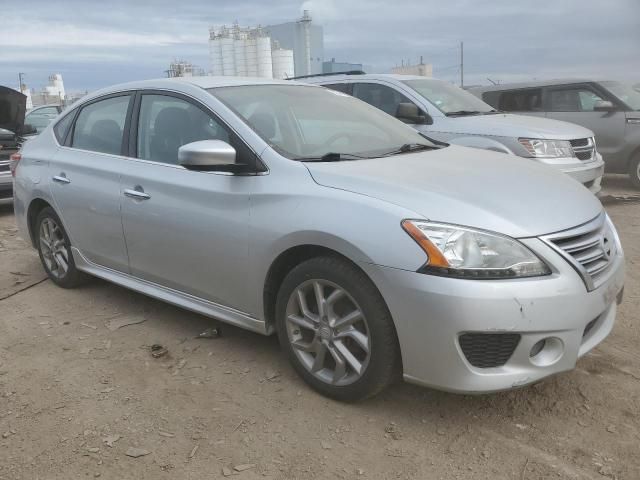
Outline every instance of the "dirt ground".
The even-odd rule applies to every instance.
[[[62,290],[46,280],[36,253],[18,238],[11,207],[0,209],[0,479],[215,479],[230,476],[240,479],[270,478],[277,479],[382,478],[397,479],[640,479],[640,329],[637,324],[640,298],[640,193],[629,187],[624,177],[607,177],[603,201],[620,231],[628,265],[625,297],[612,335],[569,372],[517,391],[483,396],[461,396],[400,384],[368,402],[352,405],[341,404],[316,395],[294,374],[281,353],[276,340],[224,325],[221,339],[194,339],[214,323],[209,319],[97,280],[78,290]],[[150,355],[150,344],[166,345],[170,354],[157,360]],[[115,330],[106,328],[122,321],[145,321]]]

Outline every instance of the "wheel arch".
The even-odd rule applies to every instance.
[[[27,224],[31,243],[34,248],[37,248],[36,242],[35,229],[36,227],[35,222],[39,214],[43,209],[48,207],[53,208],[52,204],[39,197],[35,198],[31,201],[27,210]]]

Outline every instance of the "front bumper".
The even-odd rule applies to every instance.
[[[600,153],[596,153],[595,158],[589,161],[581,162],[575,158],[562,158],[550,160],[540,160],[544,163],[546,163],[558,169],[584,185],[593,193],[598,193],[601,189],[601,180],[604,173],[604,162]]]
[[[552,264],[554,273],[546,277],[512,280],[463,280],[434,276],[368,264],[361,265],[377,285],[386,301],[394,320],[402,354],[404,377],[407,381],[444,390],[465,393],[482,393],[509,389],[532,383],[548,376],[574,368],[577,359],[593,348],[609,334],[614,324],[618,297],[623,288],[624,276],[624,261],[621,253],[614,259],[603,284],[596,290],[588,292],[581,278],[572,267],[551,248],[537,238],[522,241]],[[459,335],[470,333],[516,333],[520,335],[519,343],[504,365],[490,368],[475,368],[467,359],[460,346]],[[549,355],[531,358],[530,353],[536,343],[545,338],[553,338],[553,350]]]

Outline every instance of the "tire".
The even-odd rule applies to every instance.
[[[632,183],[635,187],[640,189],[640,153],[637,153],[631,160],[629,166],[629,170],[628,172]]]
[[[50,279],[57,285],[63,288],[74,288],[86,282],[88,276],[77,269],[71,251],[71,245],[67,234],[58,215],[51,207],[46,207],[38,214],[35,224],[36,245],[43,266]]]
[[[280,344],[297,372],[313,389],[326,396],[340,401],[351,402],[362,400],[376,395],[398,378],[401,370],[400,351],[393,321],[385,302],[376,287],[364,273],[347,261],[337,257],[324,256],[310,259],[293,268],[285,278],[278,292],[276,307],[276,321]],[[317,291],[321,293],[323,313],[318,306]]]

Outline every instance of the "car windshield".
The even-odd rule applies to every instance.
[[[472,94],[454,85],[444,81],[428,79],[415,79],[411,80],[404,80],[403,83],[410,87],[427,100],[442,112],[446,114],[482,114],[495,112],[495,109]]]
[[[639,92],[629,85],[620,82],[610,81],[601,82],[601,85],[611,92],[615,96],[627,105],[633,110],[640,111],[640,92]]]
[[[346,159],[372,158],[411,151],[414,147],[439,148],[410,127],[377,109],[346,94],[314,86],[272,84],[268,85],[250,85],[212,88],[208,91],[223,102],[246,122],[253,130],[282,155],[290,159],[334,161]]]

